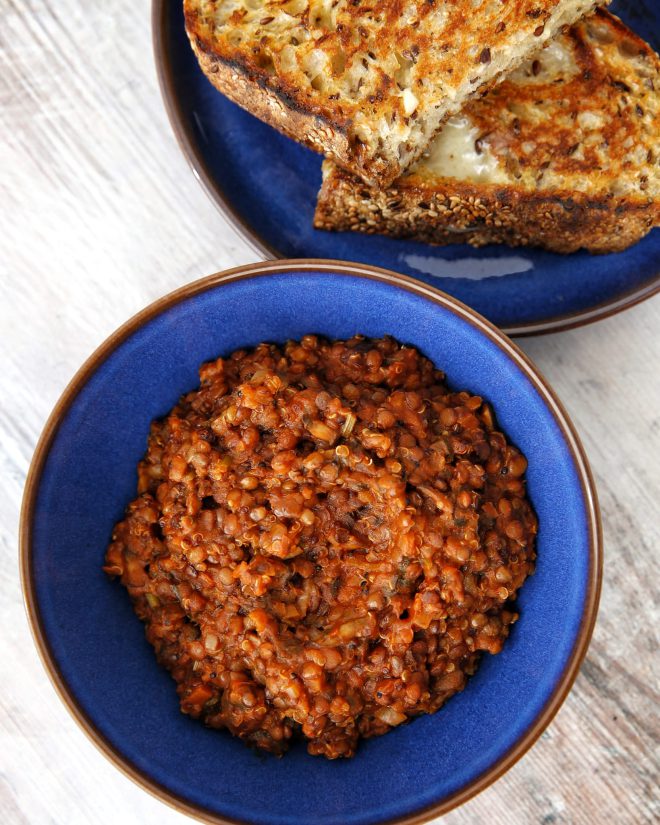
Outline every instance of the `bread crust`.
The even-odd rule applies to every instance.
[[[361,185],[345,171],[335,167],[324,178],[314,218],[314,228],[332,231],[357,231],[369,234],[383,234],[395,238],[408,238],[436,245],[446,245],[462,242],[477,247],[492,243],[501,243],[513,246],[539,246],[558,253],[572,253],[582,248],[596,254],[621,251],[637,242],[655,226],[660,225],[660,204],[650,199],[632,198],[599,198],[575,191],[531,192],[508,186],[487,185],[453,181],[431,186],[421,179],[410,177],[403,184],[377,190]]]
[[[205,51],[203,42],[191,37],[191,44],[202,70],[214,87],[235,103],[280,132],[319,153],[325,153],[338,162],[350,153],[346,125],[329,120],[324,113],[303,108],[298,104],[297,100],[283,89],[276,90],[239,61],[227,61],[212,53]]]

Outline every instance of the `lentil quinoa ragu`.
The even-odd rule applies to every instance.
[[[307,739],[308,752],[332,758],[354,755],[359,738],[383,734],[413,716],[436,711],[476,670],[481,652],[498,653],[517,616],[511,602],[533,568],[536,519],[525,494],[526,460],[495,427],[491,409],[481,398],[447,389],[443,374],[416,350],[388,338],[329,342],[312,335],[281,347],[266,343],[201,366],[201,388],[185,396],[166,418],[153,423],[146,456],[139,466],[139,493],[114,531],[104,570],[124,583],[159,660],[175,678],[182,711],[265,750],[281,754],[297,731]]]

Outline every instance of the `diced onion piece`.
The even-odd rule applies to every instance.
[[[219,643],[217,635],[213,634],[209,634],[205,637],[204,644],[206,650],[210,652],[214,652],[218,649]]]
[[[353,413],[349,412],[343,424],[341,433],[343,437],[348,437],[351,433],[357,420],[356,417]]]
[[[389,707],[378,708],[374,715],[381,721],[391,726],[396,726],[404,722],[407,717],[403,714]]]

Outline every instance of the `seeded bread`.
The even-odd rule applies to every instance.
[[[567,24],[571,24],[595,7],[597,0],[410,0],[406,3],[387,0],[184,0],[186,28],[201,67],[213,84],[236,103],[289,136],[325,154],[366,181],[388,185],[419,157],[446,118],[460,111],[470,98],[486,90]]]
[[[593,252],[610,252],[627,248],[660,223],[660,60],[657,54],[613,15],[601,10],[564,33],[482,99],[471,102],[461,115],[450,120],[412,170],[387,188],[373,189],[326,160],[314,223],[318,229],[363,231],[442,244],[468,242],[477,247],[489,243],[542,246],[565,254],[583,247]]]

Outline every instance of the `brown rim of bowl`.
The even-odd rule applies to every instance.
[[[168,0],[152,0],[152,43],[159,84],[166,111],[176,140],[194,175],[228,223],[242,240],[263,260],[285,259],[283,254],[276,248],[267,243],[256,231],[233,207],[221,186],[212,174],[200,151],[189,124],[183,114],[182,108],[175,92],[174,78],[167,45],[166,13],[168,9]],[[660,267],[658,273],[643,285],[615,298],[580,312],[561,315],[542,321],[534,321],[501,327],[508,336],[524,337],[564,331],[584,326],[620,313],[660,293]]]
[[[118,346],[150,320],[183,300],[224,284],[271,274],[312,271],[362,277],[406,290],[453,312],[487,337],[521,369],[549,408],[568,446],[579,476],[585,503],[589,535],[589,581],[579,631],[569,660],[550,697],[534,722],[516,744],[492,766],[470,784],[438,803],[424,808],[406,817],[385,821],[380,825],[419,825],[462,804],[494,782],[522,757],[544,731],[569,693],[587,651],[597,616],[602,574],[602,533],[596,489],[582,444],[565,410],[545,379],[527,356],[495,326],[462,303],[434,288],[406,276],[371,266],[337,261],[307,259],[258,263],[235,268],[194,281],[155,301],[121,326],[89,357],[71,380],[53,409],[37,445],[27,477],[20,518],[19,554],[22,587],[30,627],[43,665],[60,698],[81,728],[102,753],[125,775],[154,796],[179,811],[213,825],[245,825],[245,821],[224,818],[175,794],[150,778],[128,760],[101,734],[70,692],[53,656],[42,623],[36,599],[31,563],[33,514],[42,471],[58,427],[82,388],[97,369]]]

